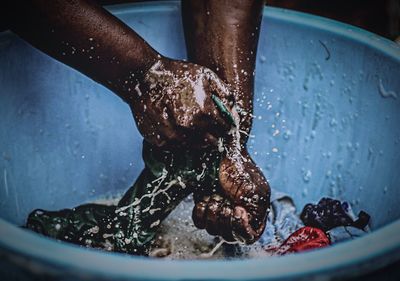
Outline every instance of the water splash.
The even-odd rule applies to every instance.
[[[379,91],[380,95],[384,98],[390,98],[397,99],[398,97],[398,95],[393,91],[389,91],[385,89],[382,83],[382,79],[379,79]]]

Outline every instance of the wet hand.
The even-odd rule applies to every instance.
[[[255,242],[262,234],[264,230],[270,202],[270,188],[262,173],[252,160],[244,148],[240,153],[227,155],[220,163],[219,174],[220,190],[211,194],[195,194],[195,205],[192,216],[196,227],[202,229],[206,229],[209,234],[220,236],[228,242],[239,241],[248,244]]]
[[[233,96],[229,91],[226,85],[219,79],[215,73],[204,67],[195,64],[161,58],[146,72],[138,82],[133,92],[134,96],[130,104],[139,130],[147,141],[159,147],[180,146],[204,147],[217,144],[218,138],[224,136],[232,126],[218,108],[212,98],[213,95],[218,98],[228,107],[233,104]]]

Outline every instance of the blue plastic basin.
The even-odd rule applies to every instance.
[[[320,277],[334,278],[357,275],[383,266],[400,258],[400,178],[398,173],[400,165],[400,47],[390,41],[354,27],[310,15],[271,8],[265,8],[258,51],[255,99],[255,121],[248,148],[274,188],[292,194],[299,209],[306,203],[319,200],[321,196],[330,196],[351,202],[355,210],[363,209],[372,215],[372,233],[358,239],[313,252],[276,258],[227,261],[167,261],[100,252],[50,240],[19,228],[30,211],[36,208],[57,209],[74,206],[97,198],[122,192],[134,181],[141,169],[141,140],[127,105],[105,88],[45,55],[9,33],[1,34],[0,41],[0,149],[1,154],[0,187],[0,266],[3,276],[17,276],[22,280],[32,275],[54,276],[60,280],[114,280],[135,279],[144,280],[221,279],[234,280],[261,279],[266,280]],[[162,54],[181,59],[186,56],[178,1],[110,7],[111,11],[134,29]]]

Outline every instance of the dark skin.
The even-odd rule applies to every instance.
[[[262,12],[264,5],[264,0],[259,0],[243,1],[237,0],[233,1],[223,0],[222,1],[210,0],[197,1],[191,0],[184,0],[182,3],[182,17],[189,60],[207,67],[213,70],[222,80],[226,82],[234,93],[235,105],[240,115],[241,119],[240,127],[243,132],[241,138],[244,144],[251,128],[253,105],[254,75],[257,46],[260,28]]]
[[[213,192],[204,187],[205,192],[195,191],[195,199],[196,205],[193,211],[193,219],[197,227],[206,229],[210,234],[222,236],[226,241],[233,241],[237,240],[247,243],[252,243],[260,237],[265,227],[265,221],[269,206],[270,188],[264,176],[247,152],[245,145],[251,128],[253,107],[254,73],[257,47],[264,1],[260,0],[243,1],[239,0],[207,0],[201,1],[187,0],[182,2],[182,11],[187,49],[190,61],[206,66],[215,71],[234,93],[235,101],[235,107],[239,114],[240,120],[240,147],[238,148],[233,140],[228,140],[227,151],[220,164],[219,173],[220,188]]]
[[[57,0],[32,0],[28,1],[11,1],[11,7],[7,10],[11,30],[34,46],[58,60],[76,69],[111,90],[125,101],[131,108],[139,129],[146,140],[157,146],[174,146],[179,145],[204,146],[215,144],[218,137],[223,136],[230,126],[221,115],[211,99],[212,93],[225,101],[230,95],[224,83],[209,69],[190,63],[174,60],[161,56],[136,33],[126,25],[93,1],[89,0],[75,0],[71,1]],[[162,118],[163,113],[169,114],[167,118]],[[168,94],[164,95],[164,89],[168,89]],[[202,87],[194,87],[197,83]]]
[[[263,1],[221,1],[217,0],[195,1],[183,1],[185,30],[190,60],[196,64],[173,60],[161,56],[131,29],[94,2],[89,0],[54,1],[32,0],[28,1],[14,1],[9,13],[12,30],[37,48],[88,76],[111,90],[125,101],[131,108],[140,132],[149,143],[164,148],[180,146],[200,147],[215,146],[219,137],[227,140],[227,148],[219,168],[219,190],[204,187],[195,192],[196,206],[193,213],[194,223],[200,228],[206,228],[210,234],[221,236],[228,241],[239,241],[251,243],[258,239],[264,230],[270,193],[268,183],[245,149],[245,143],[251,127],[255,60]],[[233,115],[239,117],[240,137],[229,137],[226,133],[232,127],[214,104],[211,95],[218,96],[229,110],[234,103]],[[235,146],[235,139],[240,142],[240,147]]]

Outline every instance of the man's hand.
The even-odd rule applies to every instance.
[[[218,138],[224,136],[230,128],[229,121],[224,118],[212,99],[212,95],[216,96],[222,100],[225,105],[232,104],[233,98],[226,85],[219,79],[215,73],[204,67],[190,63],[161,58],[150,67],[130,90],[132,94],[132,102],[126,99],[131,106],[136,121],[139,129],[145,139],[154,145],[166,147],[187,145],[197,147],[202,147],[217,144]]]
[[[135,32],[92,0],[65,1],[61,0],[46,1],[42,0],[14,0],[11,5],[9,23],[12,30],[33,45],[62,62],[78,70],[89,77],[107,87],[129,104],[132,109],[139,128],[145,139],[154,145],[161,146],[189,144],[199,146],[206,146],[216,142],[218,137],[223,135],[229,126],[221,117],[211,98],[212,94],[226,101],[230,95],[222,81],[211,70],[192,64],[163,58]]]
[[[194,224],[199,228],[206,229],[209,234],[222,236],[227,242],[239,241],[248,244],[255,242],[261,235],[264,230],[266,217],[268,212],[270,197],[270,188],[268,183],[259,169],[252,160],[246,151],[242,150],[238,155],[229,155],[221,160],[219,171],[220,190],[213,194],[203,195],[195,192],[195,206],[192,213]]]

